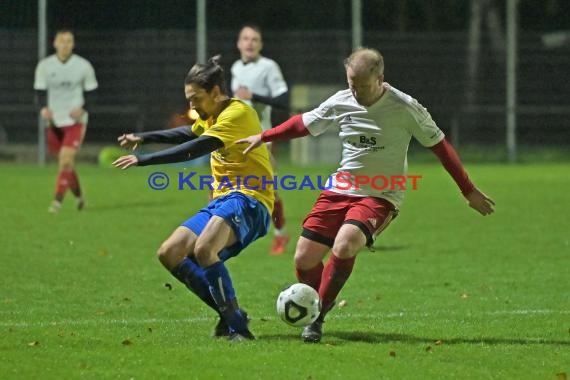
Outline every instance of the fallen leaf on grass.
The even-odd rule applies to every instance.
[[[562,373],[557,373],[556,375],[559,380],[567,380],[567,374],[564,372],[560,372]]]
[[[29,343],[28,342],[28,346],[32,347],[37,346],[40,344],[39,341],[33,341]]]
[[[436,345],[440,345],[444,342],[442,340],[438,340],[433,343]]]
[[[134,343],[131,340],[127,339],[126,339],[122,341],[122,345],[127,346],[131,345]]]
[[[394,351],[390,351],[389,354],[390,357],[396,357],[396,352]]]
[[[168,290],[172,290],[172,285],[169,283],[165,283],[164,285],[167,289],[168,287]]]
[[[464,299],[466,299],[470,296],[466,293],[462,293],[464,294],[461,294],[461,298]]]
[[[343,299],[343,300],[340,301],[338,305],[339,308],[342,308],[346,306],[347,305],[347,301]]]

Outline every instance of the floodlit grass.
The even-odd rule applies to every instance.
[[[0,322],[0,379],[116,378],[121,379],[218,379],[558,379],[557,374],[570,372],[570,326],[569,235],[570,181],[568,164],[509,165],[467,165],[473,180],[498,203],[494,216],[482,217],[466,206],[451,179],[438,164],[411,164],[409,173],[422,175],[418,191],[410,191],[399,216],[377,242],[375,252],[360,253],[352,276],[340,296],[348,304],[329,313],[322,343],[310,346],[299,341],[300,330],[289,327],[275,317],[275,297],[284,286],[295,281],[292,261],[294,238],[285,256],[268,256],[270,238],[261,239],[228,264],[242,306],[248,311],[257,341],[237,344],[210,338],[216,316],[164,270],[155,258],[156,249],[175,227],[205,203],[205,191],[177,191],[172,181],[168,190],[152,191],[146,183],[150,172],[164,170],[175,183],[178,171],[194,169],[175,166],[122,171],[85,165],[78,167],[89,208],[77,213],[69,196],[59,216],[48,214],[56,169],[0,164],[2,188]],[[301,222],[317,195],[317,191],[283,191],[290,233],[297,238]],[[284,165],[279,174],[328,174],[332,168],[299,169]]]

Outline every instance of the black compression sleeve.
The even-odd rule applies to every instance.
[[[94,90],[90,91],[84,92],[84,100],[83,109],[87,110],[92,108],[95,103],[97,98],[97,94],[96,90]]]
[[[179,127],[165,130],[161,130],[145,132],[135,133],[135,136],[143,138],[143,143],[165,143],[180,144],[196,139],[198,136],[194,134],[191,130],[191,126],[186,125]]]
[[[40,109],[47,106],[47,90],[35,90],[35,102],[38,108]]]
[[[149,154],[145,154],[135,155],[138,159],[138,166],[142,166],[187,161],[204,155],[224,146],[222,141],[216,137],[208,136],[202,136],[198,138],[184,143],[175,147]]]
[[[288,91],[276,97],[260,96],[262,95],[252,94],[252,100],[256,102],[266,104],[272,106],[276,108],[285,109],[289,107],[289,93]]]

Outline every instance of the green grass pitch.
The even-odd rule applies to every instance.
[[[269,256],[270,237],[261,239],[228,263],[241,304],[249,312],[256,341],[238,344],[210,338],[216,316],[161,267],[155,256],[156,249],[172,230],[205,203],[204,191],[153,190],[147,186],[148,175],[158,169],[175,177],[183,166],[118,170],[80,165],[79,172],[88,204],[86,211],[78,213],[69,195],[59,215],[48,214],[56,168],[0,164],[1,206],[0,379],[64,379],[68,378],[159,379],[559,379],[570,373],[570,169],[569,164],[503,165],[466,165],[476,184],[497,202],[495,214],[484,218],[467,207],[451,179],[438,164],[412,164],[409,173],[422,175],[417,191],[409,191],[399,216],[377,241],[375,252],[363,251],[358,258],[353,275],[340,295],[347,305],[328,314],[322,343],[310,346],[300,341],[300,330],[286,325],[275,317],[275,297],[285,285],[295,282],[292,257],[301,222],[317,197],[317,191],[282,191],[292,241],[285,256]],[[332,168],[301,169],[285,166],[280,168],[280,174],[328,175]]]

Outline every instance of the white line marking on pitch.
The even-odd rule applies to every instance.
[[[44,327],[67,326],[106,325],[145,325],[194,323],[209,321],[214,319],[207,317],[193,317],[195,318],[172,319],[158,319],[154,318],[144,319],[98,319],[70,320],[66,319],[58,321],[26,321],[0,322],[0,327]],[[450,312],[440,313],[424,313],[401,311],[403,312],[381,313],[374,315],[374,318],[434,317],[439,315],[456,316],[475,317],[479,315],[519,315],[523,316],[528,315],[566,315],[570,314],[570,310],[559,310],[540,309],[536,310],[504,310],[490,311],[479,313],[468,312],[464,314]],[[370,315],[347,314],[341,315],[330,315],[331,319],[360,318],[370,318]],[[277,317],[271,316],[263,316],[263,320],[277,320]]]

